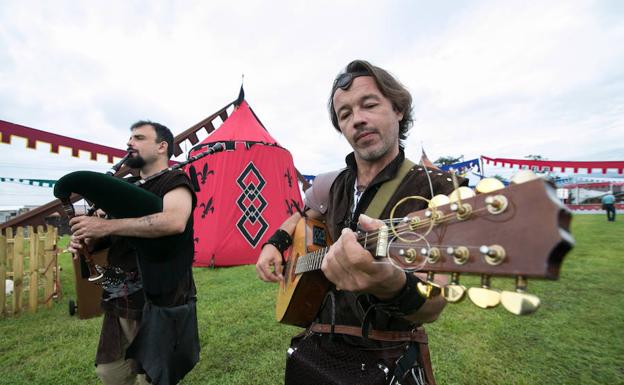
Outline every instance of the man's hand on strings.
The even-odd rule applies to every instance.
[[[279,250],[273,245],[269,244],[265,244],[262,249],[256,265],[256,271],[259,278],[266,282],[278,282],[283,280],[282,269],[283,271],[283,258]],[[299,213],[294,213],[291,217],[287,218],[279,228],[290,234],[294,234],[297,224],[302,217]],[[320,217],[320,213],[313,212],[313,209],[305,213],[309,216]]]
[[[267,244],[262,249],[256,265],[256,271],[259,278],[266,282],[278,282],[283,280],[282,269],[282,256],[277,248],[271,244]]]
[[[324,259],[321,268],[326,277],[340,290],[346,290],[356,292],[364,292],[372,294],[381,299],[389,299],[398,294],[405,284],[406,279],[404,272],[393,265],[384,261],[375,260],[372,255],[357,242],[357,235],[349,229],[343,229],[341,236],[331,247]],[[359,222],[361,228],[368,232],[378,229],[382,224],[381,220],[376,220],[364,215],[360,215]]]

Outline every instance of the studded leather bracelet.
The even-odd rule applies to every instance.
[[[292,244],[292,238],[290,234],[284,230],[278,229],[267,241],[267,242],[262,245],[262,249],[266,244],[270,244],[277,248],[279,252],[283,255],[284,251],[286,251]]]

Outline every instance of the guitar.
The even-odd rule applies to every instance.
[[[424,296],[443,295],[450,302],[460,302],[466,292],[474,303],[483,308],[493,307],[502,302],[506,309],[516,314],[528,314],[539,308],[539,298],[526,293],[526,278],[557,280],[564,256],[575,244],[569,230],[572,215],[560,202],[553,187],[540,178],[502,188],[502,184],[480,194],[465,193],[466,187],[461,187],[448,197],[437,196],[430,200],[428,208],[410,214],[406,217],[389,221],[377,231],[369,233],[358,232],[358,242],[377,259],[386,259],[402,270],[428,273],[427,282],[419,289]],[[313,321],[331,284],[320,271],[321,263],[332,242],[323,223],[304,217],[297,225],[293,238],[293,246],[284,268],[284,279],[280,284],[277,298],[276,319],[282,323],[305,327]],[[516,291],[499,292],[490,288],[489,280],[491,276],[516,277]],[[467,289],[459,284],[459,277],[465,274],[481,276],[481,287]],[[433,275],[439,273],[451,274],[451,283],[441,288],[433,282]],[[405,199],[424,199],[419,196]]]

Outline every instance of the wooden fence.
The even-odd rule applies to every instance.
[[[58,266],[58,253],[57,249],[58,229],[50,225],[44,230],[44,226],[37,226],[36,230],[31,226],[26,227],[7,228],[0,234],[0,316],[20,314],[27,307],[29,312],[34,313],[40,306],[53,307],[52,298],[60,298],[60,280]],[[6,279],[13,280],[13,294],[6,294]]]

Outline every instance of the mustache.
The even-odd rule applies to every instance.
[[[369,128],[365,129],[362,129],[355,134],[354,139],[356,141],[360,139],[362,137],[369,134],[379,134],[378,130],[377,130],[373,128]]]

